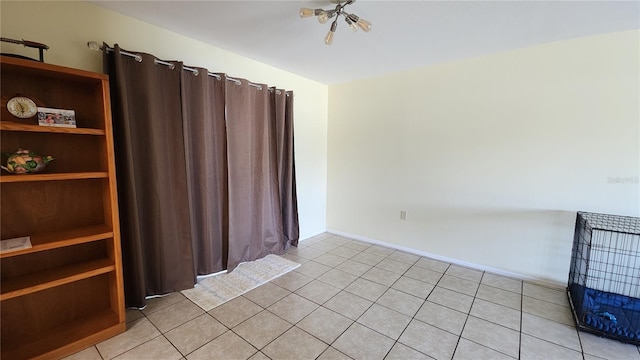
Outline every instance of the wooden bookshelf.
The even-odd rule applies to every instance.
[[[0,236],[2,240],[26,236],[30,237],[32,247],[0,254],[1,359],[61,358],[106,339],[125,330],[125,315],[113,140],[111,120],[108,79],[107,75],[3,56],[0,60],[2,106],[0,114],[0,149],[2,154],[11,154],[19,148],[31,150],[41,155],[50,155],[54,158],[41,173],[18,175],[2,171],[0,178],[1,203],[0,212]],[[17,95],[36,99],[46,107],[75,110],[77,128],[39,126],[36,119],[18,119],[9,114],[6,108],[6,100]]]

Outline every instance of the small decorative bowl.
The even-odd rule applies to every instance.
[[[7,166],[0,166],[3,169],[10,173],[17,174],[32,174],[37,173],[43,170],[48,162],[55,160],[50,156],[42,156],[34,154],[32,151],[28,150],[18,149],[19,150],[10,155],[7,160]]]

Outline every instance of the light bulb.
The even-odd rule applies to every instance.
[[[336,18],[337,19],[333,21],[331,25],[330,30],[327,34],[325,38],[325,44],[327,45],[331,45],[333,40],[334,34],[337,28],[337,23],[338,19]]]
[[[318,15],[317,17],[320,24],[325,24],[328,20],[329,18],[327,12],[323,11],[321,11]]]
[[[300,10],[299,14],[301,18],[311,17],[311,16],[315,15],[315,11],[314,9],[306,8],[300,8]]]
[[[331,45],[333,40],[334,32],[330,31],[329,31],[326,36],[324,40],[326,45]]]
[[[349,26],[352,31],[353,29],[353,32],[357,32],[358,28],[356,25],[357,24],[348,17],[345,18],[345,19]]]
[[[368,32],[370,31],[372,26],[370,22],[360,18],[359,20],[358,18],[357,24],[363,31]]]

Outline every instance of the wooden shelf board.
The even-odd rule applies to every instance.
[[[95,276],[116,270],[112,259],[100,259],[92,261],[51,269],[45,272],[41,272],[10,278],[4,279],[0,285],[1,290],[0,301],[1,301],[62,285]]]
[[[32,71],[44,74],[45,76],[53,74],[57,78],[64,78],[87,81],[88,80],[97,80],[101,81],[108,80],[108,75],[72,68],[51,64],[35,61],[27,61],[13,57],[7,56],[1,56],[0,60],[3,66],[7,68],[14,67],[18,68],[18,71]]]
[[[4,174],[0,176],[0,183],[30,182],[35,181],[47,181],[70,180],[86,179],[107,178],[109,173],[105,172],[74,172],[72,173],[39,174]]]
[[[60,325],[53,329],[29,336],[25,338],[3,340],[1,358],[6,359],[47,359],[60,358],[118,334],[124,332],[126,328],[126,323],[119,323],[118,315],[110,309],[103,309],[94,314],[77,319],[72,322]]]
[[[68,134],[91,135],[105,135],[105,131],[101,129],[79,128],[72,128],[58,127],[44,126],[23,124],[9,121],[0,121],[0,130],[9,131],[39,132],[46,133],[63,133]]]
[[[97,225],[93,226],[58,232],[52,232],[41,234],[35,234],[30,236],[32,247],[27,249],[4,253],[0,254],[0,258],[4,258],[58,248],[111,238],[114,236],[113,229],[106,225]]]

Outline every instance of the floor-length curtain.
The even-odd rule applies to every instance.
[[[177,62],[173,68],[155,65],[153,56],[140,54],[142,62],[120,54],[120,49],[116,44],[114,52],[105,56],[105,64],[110,75],[114,135],[123,260],[125,295],[127,306],[145,306],[145,295],[162,294],[191,287],[194,283],[193,258],[185,160],[185,149],[182,133],[181,110],[180,94],[182,65]]]
[[[268,254],[282,254],[289,245],[297,245],[299,235],[293,145],[293,93],[228,77],[224,74],[209,74],[206,69],[185,67],[179,62],[159,61],[150,55],[125,52],[115,45],[113,51],[104,43],[105,68],[111,79],[111,89],[125,285],[125,299],[128,306],[144,307],[146,296],[164,294],[193,287],[197,276],[226,269],[230,271],[242,262],[255,260]]]
[[[297,200],[295,170],[293,126],[293,92],[271,88],[272,101],[274,105],[274,120],[276,132],[278,176],[283,227],[283,232],[287,245],[292,245],[297,246],[299,235]]]
[[[264,85],[259,87],[250,85],[247,81],[238,81],[228,84],[226,93],[229,178],[229,251],[228,268],[233,269],[241,262],[256,259],[271,253],[282,254],[286,246],[284,237],[277,168],[277,144],[273,118],[274,106],[268,88]]]
[[[182,99],[184,134],[186,150],[187,178],[188,178],[192,241],[194,253],[194,267],[198,275],[210,274],[227,268],[228,238],[228,211],[227,166],[225,111],[225,81],[221,73],[216,77],[207,75],[207,70],[199,68],[196,73],[183,71]]]

